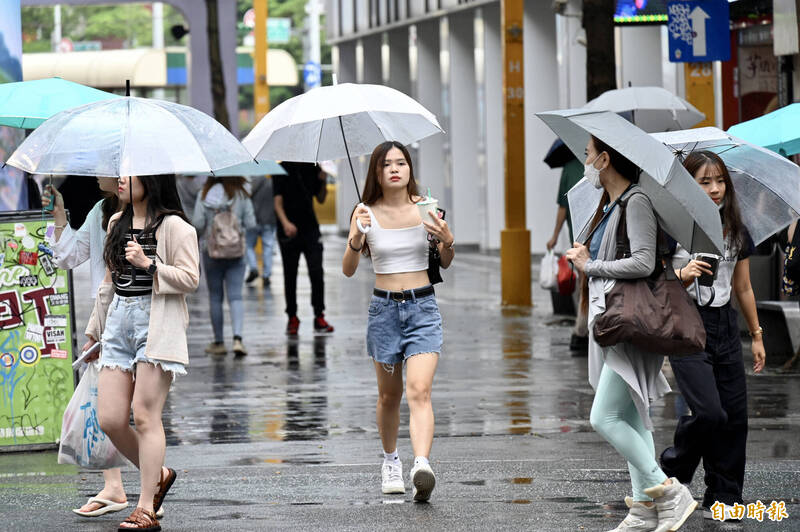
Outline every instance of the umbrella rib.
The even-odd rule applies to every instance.
[[[319,162],[319,153],[321,145],[321,140],[324,128],[324,123],[326,119],[324,117],[321,122],[317,145],[317,149],[315,155],[315,162]]]

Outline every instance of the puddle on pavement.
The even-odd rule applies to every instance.
[[[485,486],[487,481],[483,480],[472,480],[470,481],[460,481],[459,483],[463,485],[474,486]]]
[[[528,477],[515,477],[515,478],[508,479],[510,483],[520,485],[528,485],[532,484],[533,480],[532,478]]]

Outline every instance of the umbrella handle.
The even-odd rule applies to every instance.
[[[362,234],[367,234],[371,230],[371,226],[364,227],[361,223],[359,219],[357,217],[356,221],[357,227]],[[359,202],[358,206],[364,206],[364,204]]]

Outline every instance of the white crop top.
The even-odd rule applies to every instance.
[[[411,227],[396,229],[385,229],[380,226],[372,210],[367,206],[371,220],[371,228],[366,237],[375,274],[387,274],[426,271],[428,267],[428,249],[427,232],[422,224]]]

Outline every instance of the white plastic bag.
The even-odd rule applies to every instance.
[[[58,456],[58,464],[74,464],[84,467],[99,469],[106,469],[123,466],[128,463],[124,457],[115,447],[108,436],[101,430],[97,415],[98,381],[98,370],[94,363],[90,363],[82,377],[63,415],[61,437]]]
[[[557,289],[558,283],[558,258],[553,250],[549,250],[543,257],[540,266],[539,279],[539,283],[542,288],[550,290],[554,290]]]

